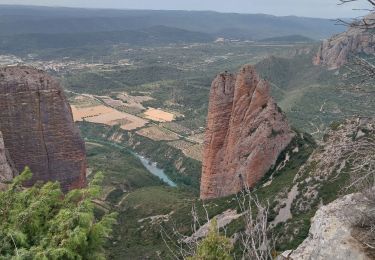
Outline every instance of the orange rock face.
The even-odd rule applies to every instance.
[[[270,95],[270,87],[268,83],[260,78],[252,66],[246,64],[237,75],[226,73],[221,74],[213,81],[211,89],[203,158],[203,164],[200,195],[202,199],[208,199],[226,196],[237,193],[246,186],[253,187],[276,162],[278,157],[291,141],[294,135],[287,121],[285,116]]]
[[[0,69],[0,130],[3,135],[5,147],[17,171],[20,172],[28,165],[33,173],[32,180],[26,184],[31,185],[38,181],[59,181],[64,191],[85,186],[86,182],[86,156],[84,143],[73,121],[71,110],[63,91],[58,82],[42,71],[26,67],[8,67]]]

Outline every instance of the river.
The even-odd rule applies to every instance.
[[[158,177],[164,182],[170,186],[172,187],[176,187],[178,185],[172,181],[164,172],[165,171],[157,167],[155,163],[151,162],[147,159],[144,157],[132,152],[136,157],[138,157],[144,166],[149,172]]]
[[[162,181],[172,187],[177,187],[177,184],[172,181],[165,173],[163,169],[158,168],[155,163],[150,161],[146,158],[123,146],[110,142],[106,141],[102,141],[91,139],[86,138],[85,141],[92,141],[101,144],[105,143],[104,144],[112,146],[117,148],[121,150],[126,150],[128,151],[138,158],[139,158],[144,167],[152,174],[155,176],[159,177]]]

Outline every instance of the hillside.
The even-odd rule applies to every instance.
[[[56,33],[34,33],[10,35],[4,36],[4,38],[0,43],[0,52],[7,53],[19,53],[26,54],[34,50],[72,48],[80,48],[88,46],[101,46],[114,45],[124,43],[131,45],[142,46],[184,43],[204,42],[212,42],[215,38],[211,35],[204,33],[188,31],[187,30],[163,26],[155,26],[137,30],[108,31],[88,32]]]
[[[310,38],[300,35],[288,35],[286,36],[274,37],[262,39],[261,38],[260,42],[264,42],[283,43],[309,43],[314,42],[314,40]]]
[[[222,13],[203,11],[163,11],[141,10],[112,10],[60,8],[17,6],[11,6],[1,5],[0,10],[0,35],[11,35],[37,33],[52,33],[57,34],[87,32],[99,32],[132,30],[139,31],[143,29],[158,26],[174,27],[185,30],[210,34],[216,37],[222,37],[252,40],[297,34],[316,39],[326,38],[333,34],[340,32],[341,28],[336,26],[330,20],[289,16],[285,17],[279,17],[261,14],[244,14]]]
[[[313,65],[312,61],[315,53],[315,49],[310,49],[294,56],[288,58],[284,58],[272,56],[256,64],[256,67],[262,77],[271,82],[273,95],[294,126],[307,132],[314,135],[317,139],[321,139],[330,124],[335,121],[352,117],[356,115],[365,116],[372,116],[374,109],[373,97],[369,95],[365,91],[361,92],[355,91],[351,86],[351,82],[344,79],[347,72],[345,69],[338,71],[330,71],[323,67]]]
[[[375,138],[374,118],[354,118],[333,124],[325,136],[324,141],[312,154],[308,160],[295,177],[293,183],[298,188],[292,204],[292,214],[299,217],[308,215],[319,209],[313,220],[309,235],[305,242],[292,254],[290,259],[307,259],[319,256],[323,259],[373,259],[374,255],[373,242],[371,232],[374,205],[373,198],[373,170],[374,164],[373,157],[375,153]],[[293,219],[286,223],[285,228],[296,231],[300,228]],[[280,238],[288,240],[298,238],[298,236],[288,237],[284,236]],[[359,191],[362,193],[341,197],[346,194]]]

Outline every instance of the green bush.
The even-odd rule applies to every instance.
[[[231,242],[227,237],[220,235],[217,226],[217,220],[213,218],[210,228],[210,230],[206,238],[201,241],[198,246],[197,250],[196,255],[187,259],[192,260],[232,260],[231,252],[233,249]]]
[[[106,214],[100,219],[96,219],[94,215],[94,205],[92,201],[100,195],[100,186],[103,176],[98,173],[87,189],[73,190],[67,194],[63,194],[58,183],[37,184],[30,188],[23,188],[22,183],[31,178],[32,174],[27,167],[24,172],[16,178],[6,191],[0,192],[0,259],[50,259],[54,260],[63,259],[105,259],[103,246],[111,232],[112,226],[116,220],[116,214]]]

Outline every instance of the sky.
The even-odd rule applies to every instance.
[[[166,10],[209,10],[223,12],[248,13],[260,13],[271,14],[281,16],[291,15],[311,17],[334,18],[346,18],[357,17],[363,15],[364,11],[353,10],[353,8],[361,9],[370,7],[365,0],[359,0],[355,3],[338,6],[339,0],[229,0],[138,0],[49,0],[0,0],[0,4],[56,6],[73,7],[98,8],[125,9],[143,9]]]

